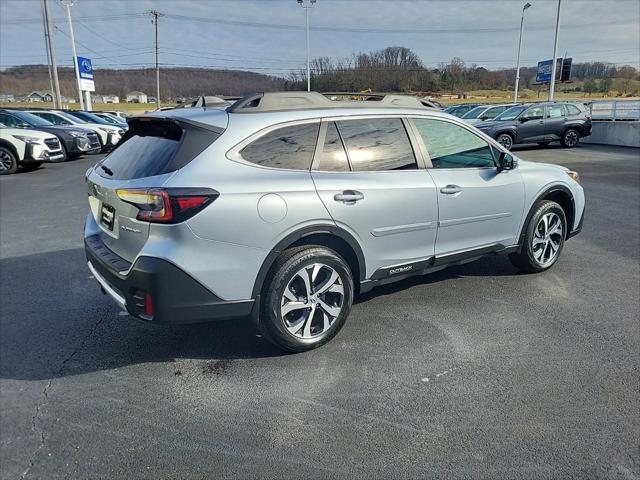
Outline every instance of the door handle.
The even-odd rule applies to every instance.
[[[345,190],[342,192],[334,195],[334,200],[337,201],[342,202],[349,205],[353,205],[358,201],[364,199],[364,194],[358,191],[352,190]]]
[[[448,185],[440,189],[440,192],[447,195],[454,195],[459,193],[462,191],[461,187],[460,187],[456,185]]]

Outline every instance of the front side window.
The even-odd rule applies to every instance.
[[[530,107],[527,111],[526,110],[522,116],[522,117],[530,120],[535,119],[540,119],[544,118],[544,106],[532,106],[534,107]]]
[[[566,113],[563,105],[552,105],[548,107],[548,114],[549,118],[557,118],[566,116]]]
[[[409,169],[417,169],[417,165],[413,150],[402,120],[398,118],[372,118],[370,119],[338,121],[337,125],[347,150],[352,170],[357,171],[383,171]]]
[[[318,170],[323,171],[349,171],[350,169],[345,150],[337,129],[335,123],[332,122],[327,125],[327,130],[322,152],[320,155],[318,165]]]
[[[310,169],[318,135],[319,122],[283,127],[268,133],[257,139],[241,150],[240,154],[243,159],[251,163],[265,167],[285,169],[306,170]]]
[[[477,135],[458,125],[446,121],[429,119],[412,119],[418,133],[424,142],[434,168],[472,168],[495,167],[494,159],[490,145]]]
[[[11,128],[17,128],[18,124],[17,120],[13,117],[9,115],[4,113],[0,113],[0,122],[4,125]]]

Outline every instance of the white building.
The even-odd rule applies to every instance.
[[[148,103],[148,97],[145,93],[138,91],[133,91],[126,94],[126,102],[129,103]]]

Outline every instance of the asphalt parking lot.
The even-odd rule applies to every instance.
[[[582,234],[568,242],[556,267],[540,275],[519,275],[505,257],[494,257],[375,290],[359,299],[344,330],[328,345],[306,354],[284,355],[260,338],[248,323],[237,321],[182,327],[153,326],[122,315],[89,276],[82,247],[82,227],[87,209],[83,175],[98,157],[47,166],[37,171],[0,178],[0,322],[1,478],[457,478],[609,478],[636,479],[640,477],[640,153],[637,149],[583,145],[571,150],[538,147],[516,149],[521,158],[563,164],[580,172],[587,195],[587,216]]]

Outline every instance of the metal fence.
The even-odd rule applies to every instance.
[[[640,120],[640,100],[613,100],[611,101],[595,101],[591,102],[590,107],[591,116],[594,121],[636,121]]]

